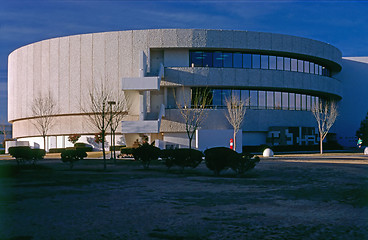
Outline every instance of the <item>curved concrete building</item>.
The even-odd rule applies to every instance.
[[[197,132],[192,145],[202,149],[215,146],[228,146],[232,133],[232,128],[225,118],[225,98],[235,94],[243,99],[249,99],[249,104],[242,130],[237,136],[238,147],[264,144],[277,145],[300,145],[317,143],[316,124],[311,112],[313,105],[320,99],[342,99],[343,82],[334,77],[342,70],[342,54],[337,48],[322,42],[304,38],[279,34],[244,31],[180,29],[157,29],[155,30],[137,30],[86,34],[56,38],[34,43],[20,48],[11,53],[9,57],[8,85],[9,107],[8,119],[13,125],[13,138],[36,142],[43,147],[43,143],[38,132],[32,123],[34,117],[31,110],[33,101],[37,96],[51,96],[57,103],[57,113],[53,116],[55,123],[48,133],[48,142],[46,148],[68,147],[67,135],[82,134],[82,141],[91,142],[90,138],[97,132],[86,123],[84,108],[86,104],[85,94],[92,87],[97,87],[107,80],[112,88],[124,92],[130,98],[131,104],[128,114],[119,131],[128,145],[143,134],[148,135],[151,141],[156,140],[162,147],[170,145],[188,146],[188,142],[182,118],[176,106],[176,100],[198,88],[205,87],[210,90],[213,98],[208,109],[208,118]]]

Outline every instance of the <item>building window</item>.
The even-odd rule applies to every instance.
[[[260,55],[256,54],[253,54],[252,57],[252,68],[259,69],[260,67],[260,62],[261,64],[260,59]]]
[[[226,68],[232,68],[233,66],[233,54],[228,52],[224,52],[226,53],[223,53],[223,66]]]
[[[291,69],[291,59],[286,57],[284,59],[284,70],[286,71],[290,71]]]
[[[277,60],[277,70],[284,70],[284,58],[283,57],[279,57],[278,55]]]
[[[304,71],[305,73],[309,73],[309,69],[310,63],[309,61],[304,61]]]
[[[261,109],[265,109],[266,107],[266,92],[264,91],[259,91],[258,94],[258,108]]]
[[[288,93],[286,92],[282,92],[282,109],[284,110],[288,110],[289,108],[289,104]]]
[[[234,53],[233,56],[233,67],[236,68],[242,68],[242,54],[240,53]]]
[[[207,51],[203,53],[203,66],[206,67],[213,67],[213,54],[214,53],[210,52]]]
[[[274,109],[274,92],[271,91],[267,91],[267,109]]]
[[[219,52],[217,51],[213,53],[213,67],[223,67],[223,59],[222,52]]]
[[[276,68],[277,70],[277,63],[276,56],[269,56],[269,69],[275,70]]]
[[[252,90],[250,90],[250,99],[249,97],[250,105],[249,103],[250,107],[251,108],[256,109],[258,105],[258,91]]]
[[[263,69],[267,69],[269,68],[268,55],[261,55],[261,68]]]
[[[291,71],[297,71],[298,69],[298,63],[297,59],[291,59]]]
[[[252,68],[252,55],[250,54],[243,54],[243,68]]]
[[[281,92],[275,92],[274,98],[275,96],[275,102],[274,100],[275,104],[275,109],[282,109],[282,97]]]

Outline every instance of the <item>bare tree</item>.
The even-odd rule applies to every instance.
[[[312,112],[317,122],[319,132],[320,140],[320,154],[323,154],[323,141],[327,135],[330,129],[334,123],[338,115],[337,104],[335,101],[320,101],[312,108]]]
[[[111,109],[110,108],[111,120],[110,126],[111,128],[111,133],[113,138],[112,142],[113,156],[115,162],[116,162],[115,141],[115,134],[117,129],[120,125],[125,115],[127,115],[130,107],[130,102],[126,95],[121,91],[117,92],[119,93],[114,94],[109,102]]]
[[[32,107],[32,114],[34,118],[33,117],[32,123],[43,138],[44,146],[45,151],[46,149],[46,138],[47,134],[52,126],[53,126],[55,122],[54,115],[58,112],[56,107],[56,103],[52,96],[51,95],[47,96],[42,96],[40,93],[39,96],[33,100]]]
[[[89,90],[87,99],[86,104],[81,107],[83,112],[86,114],[88,121],[92,127],[96,128],[97,130],[101,132],[101,139],[103,155],[104,165],[104,169],[106,169],[106,160],[105,141],[106,131],[107,131],[111,121],[109,106],[108,102],[110,101],[112,95],[112,91],[107,87],[109,83],[105,83],[104,84],[102,80],[101,86],[93,88]]]
[[[0,142],[3,146],[4,149],[5,147],[5,141],[7,138],[7,126],[9,126],[7,121],[6,118],[1,118],[0,121],[0,135],[3,135],[3,140],[4,141]]]
[[[232,125],[233,129],[234,150],[236,150],[236,135],[242,126],[246,111],[248,100],[245,100],[245,101],[241,99],[237,96],[236,95],[232,95],[231,97],[225,99],[227,109],[227,113],[225,115],[230,124]]]
[[[209,90],[205,88],[197,88],[191,90],[191,95],[185,93],[183,88],[183,95],[182,99],[176,99],[176,103],[182,117],[184,118],[186,131],[189,141],[189,149],[191,149],[192,143],[193,138],[196,131],[201,125],[208,116],[208,111],[206,111],[206,107],[209,105],[212,100],[212,97]]]

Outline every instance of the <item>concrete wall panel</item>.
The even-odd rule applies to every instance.
[[[69,93],[69,97],[68,97],[70,109],[70,113],[79,113],[80,111],[81,97],[81,39],[80,35],[75,35],[77,36],[71,36],[70,39],[70,74],[69,89],[70,89]]]
[[[42,46],[41,44],[41,94],[44,96],[49,96],[50,82],[50,41],[48,40],[46,40],[41,42]]]
[[[50,46],[50,66],[49,77],[50,75],[49,82],[49,91],[50,97],[57,101],[58,105],[58,111],[60,107],[60,102],[58,101],[59,97],[59,46],[59,38],[55,38],[57,39],[53,39],[49,40]]]
[[[93,81],[94,86],[101,87],[107,76],[106,77],[105,66],[106,63],[105,58],[105,35],[102,33],[96,33],[92,35],[93,37],[92,49],[93,55],[92,61]]]
[[[59,74],[58,85],[59,89],[58,94],[58,98],[57,102],[59,103],[59,109],[61,114],[65,114],[69,113],[70,109],[69,102],[69,97],[70,87],[69,83],[70,79],[70,52],[69,47],[70,49],[69,37],[62,37],[64,38],[60,38],[60,43],[59,41],[60,46],[59,59]]]
[[[88,34],[86,35],[81,35],[81,68],[80,70],[81,74],[80,78],[81,84],[81,102],[82,106],[87,106],[88,101],[89,103],[88,96],[89,92],[92,91],[93,85],[93,63],[92,38],[92,34]]]

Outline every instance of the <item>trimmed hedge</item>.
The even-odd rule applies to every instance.
[[[49,153],[61,153],[67,148],[50,148],[49,151]]]
[[[157,160],[159,158],[160,154],[160,149],[154,146],[147,143],[144,143],[137,148],[133,149],[133,155],[135,160],[143,161],[142,162],[142,164],[145,169],[148,169],[151,161],[153,160]]]
[[[70,169],[72,169],[74,165],[74,161],[75,162],[79,160],[83,160],[84,157],[87,157],[87,153],[82,149],[78,148],[76,149],[68,149],[64,150],[61,154],[61,160],[64,162],[69,162],[70,166]]]
[[[28,146],[14,146],[16,147],[11,147],[7,150],[9,150],[9,154],[16,158],[18,165],[27,161],[32,161],[35,165],[37,160],[43,159],[46,153],[45,150],[41,149],[32,149]]]
[[[83,143],[75,143],[74,145],[74,149],[75,149],[87,152],[91,152],[93,151],[93,147],[87,144]]]
[[[115,146],[110,146],[109,149],[110,151],[114,151],[114,148],[116,152],[117,151],[122,150],[120,149],[126,147],[126,145],[117,145]]]
[[[190,149],[185,148],[181,149],[167,149],[161,150],[160,157],[164,160],[165,164],[168,168],[169,169],[173,166],[178,166],[182,168],[182,172],[185,167],[187,167],[196,168],[202,161],[204,156],[202,152],[198,150],[194,149]]]
[[[120,149],[120,155],[121,157],[126,156],[133,156],[133,150],[136,148],[123,147],[121,148]]]
[[[205,161],[206,165],[210,170],[214,171],[215,175],[220,175],[220,171],[230,168],[238,174],[243,174],[244,172],[254,168],[257,162],[259,162],[259,157],[255,157],[251,154],[247,154],[243,155],[238,153],[230,148],[222,147],[214,147],[216,148],[211,148],[204,151],[205,157]]]

